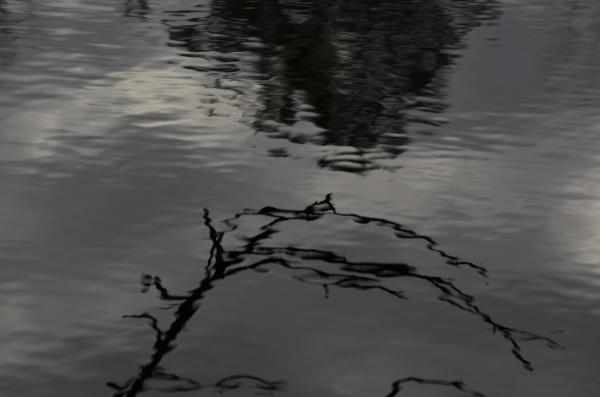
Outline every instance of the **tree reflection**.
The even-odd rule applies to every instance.
[[[435,127],[443,122],[438,116],[446,107],[444,100],[445,72],[457,56],[455,50],[461,46],[464,35],[477,24],[496,17],[498,12],[495,0],[438,2],[380,0],[375,2],[360,0],[324,1],[298,0],[213,0],[207,16],[202,19],[190,16],[188,23],[167,23],[173,45],[187,49],[188,54],[201,52],[222,54],[251,51],[260,56],[256,66],[261,79],[260,108],[255,115],[254,127],[259,131],[297,143],[308,142],[337,148],[320,160],[321,166],[339,170],[360,172],[379,167],[402,152],[410,139],[406,126],[412,123]],[[235,59],[229,62],[216,62],[213,69],[203,66],[200,71],[224,73],[241,70]]]
[[[140,367],[138,373],[123,384],[109,383],[116,391],[115,397],[134,396],[149,388],[148,381],[160,382],[163,386],[153,388],[165,391],[180,391],[211,387],[221,389],[251,383],[258,389],[280,390],[282,382],[268,380],[251,375],[235,375],[208,385],[170,373],[160,365],[164,357],[176,347],[175,343],[180,333],[198,309],[200,303],[219,282],[234,275],[251,270],[265,270],[274,266],[281,267],[296,280],[304,283],[320,285],[327,289],[337,288],[379,292],[396,299],[407,299],[403,292],[389,285],[388,281],[401,278],[428,285],[437,292],[439,300],[473,316],[489,326],[494,333],[498,333],[509,343],[513,355],[527,370],[532,370],[532,364],[524,357],[521,342],[541,341],[551,348],[559,348],[558,344],[550,338],[528,331],[511,327],[500,323],[478,306],[476,298],[461,289],[450,279],[421,272],[416,266],[406,263],[351,261],[340,253],[309,247],[269,244],[290,222],[312,222],[329,218],[343,218],[353,220],[359,226],[370,225],[389,230],[397,239],[415,239],[423,242],[425,248],[440,256],[447,265],[471,270],[487,278],[485,267],[461,259],[441,249],[435,240],[390,220],[337,211],[329,194],[325,199],[300,210],[265,207],[257,211],[246,210],[224,221],[227,228],[219,232],[213,224],[208,211],[204,211],[204,223],[208,230],[211,243],[210,253],[199,286],[186,294],[172,294],[159,277],[147,275],[142,278],[143,292],[154,289],[158,292],[161,300],[173,303],[174,319],[167,328],[162,328],[155,316],[146,312],[125,317],[146,320],[155,334],[155,340],[149,361]],[[240,238],[242,244],[236,248],[226,248],[223,244],[223,239],[238,229],[241,220],[250,217],[262,220],[261,225],[254,234]],[[458,381],[431,380],[410,377],[395,381],[389,396],[394,396],[399,393],[405,383],[424,383],[454,388],[478,397],[483,395],[465,388],[463,383]]]

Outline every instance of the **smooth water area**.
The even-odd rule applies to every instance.
[[[298,0],[0,0],[0,396],[317,396],[383,396],[594,397],[600,395],[600,5],[596,0],[352,0],[330,1]]]

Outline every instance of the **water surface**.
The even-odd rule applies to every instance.
[[[1,315],[0,396],[254,395],[395,396],[596,396],[600,391],[599,303],[600,137],[598,58],[600,5],[591,0],[569,1],[340,1],[169,0],[165,1],[1,0],[0,5],[0,281]]]

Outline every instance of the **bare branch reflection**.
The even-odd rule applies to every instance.
[[[410,383],[414,383],[424,385],[431,385],[440,386],[464,392],[464,397],[485,397],[485,395],[477,391],[467,388],[463,382],[459,381],[451,381],[435,379],[428,379],[413,377],[409,377],[397,380],[392,385],[390,392],[385,397],[394,397],[400,394],[402,390],[402,386]]]
[[[243,387],[250,387],[258,391],[267,392],[273,392],[282,390],[286,382],[278,381],[270,381],[253,375],[239,374],[226,377],[211,383],[203,384],[192,379],[183,377],[167,372],[162,367],[157,367],[152,374],[152,379],[160,381],[164,384],[172,384],[165,386],[156,386],[151,390],[170,393],[186,392],[204,389],[213,389],[219,392],[234,390]],[[143,390],[134,388],[136,382],[128,381],[123,386],[109,381],[107,385],[116,391],[112,396],[135,396]],[[146,390],[150,388],[146,387]]]
[[[359,227],[369,224],[389,230],[397,239],[414,239],[423,241],[425,248],[441,257],[447,265],[471,270],[484,277],[488,277],[486,269],[480,265],[464,260],[443,250],[434,239],[393,221],[350,213],[339,212],[334,205],[331,195],[300,210],[271,207],[243,211],[224,221],[227,229],[221,232],[216,229],[208,211],[204,210],[204,223],[209,232],[211,246],[203,277],[197,287],[186,294],[174,294],[164,285],[159,277],[146,275],[142,279],[143,291],[155,288],[161,300],[174,303],[174,321],[164,329],[155,317],[146,312],[125,317],[146,320],[156,336],[149,362],[141,367],[138,373],[122,385],[109,384],[117,390],[115,397],[134,396],[148,388],[148,380],[177,383],[161,390],[177,391],[190,390],[207,387],[198,382],[169,373],[160,364],[165,355],[174,349],[177,337],[198,309],[200,301],[206,298],[207,294],[218,282],[236,274],[252,270],[265,271],[274,266],[282,267],[293,279],[303,283],[323,286],[327,292],[332,288],[379,292],[394,298],[407,299],[403,291],[386,284],[386,280],[407,279],[428,285],[437,292],[439,300],[473,316],[489,326],[494,333],[499,333],[509,344],[513,355],[528,371],[533,369],[531,362],[525,358],[521,343],[539,340],[551,348],[560,348],[554,340],[536,333],[508,326],[496,320],[479,306],[475,297],[459,288],[453,280],[419,271],[417,266],[405,263],[352,261],[341,254],[333,251],[289,245],[279,246],[269,243],[291,222],[312,222],[329,218],[343,218],[353,220]],[[226,248],[223,244],[224,237],[237,230],[242,219],[250,217],[261,219],[261,224],[253,235],[238,238],[242,243],[238,248]],[[250,375],[234,375],[211,385],[218,388],[239,387],[251,379],[256,387],[277,390],[282,384]],[[433,384],[451,387],[479,397],[483,394],[466,389],[461,382],[436,380],[408,377],[395,382],[389,396],[394,396],[399,393],[403,384],[410,382]]]

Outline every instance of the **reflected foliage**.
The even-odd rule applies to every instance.
[[[199,17],[197,11],[175,12],[179,18],[166,20],[172,45],[184,49],[187,57],[206,57],[210,63],[189,68],[225,78],[244,80],[251,78],[237,57],[249,51],[257,55],[254,74],[261,88],[259,95],[260,106],[254,114],[254,128],[276,138],[283,138],[295,143],[310,143],[329,146],[332,150],[318,161],[320,166],[338,170],[360,172],[382,167],[403,151],[410,138],[406,127],[413,122],[425,128],[440,125],[444,120],[437,116],[447,107],[444,101],[445,71],[454,61],[465,34],[478,24],[498,17],[496,1],[401,1],[381,0],[376,2],[360,0],[326,1],[302,0],[213,0],[210,11]]]
[[[115,396],[134,396],[148,388],[148,381],[172,382],[177,385],[162,390],[178,391],[206,387],[198,382],[167,372],[159,363],[174,348],[177,337],[198,309],[198,305],[219,282],[234,275],[249,271],[268,272],[271,267],[283,268],[286,273],[299,282],[322,286],[327,291],[332,288],[349,289],[382,293],[395,299],[407,299],[404,292],[390,285],[389,280],[406,279],[427,285],[437,293],[438,299],[456,309],[474,316],[504,338],[510,346],[513,355],[528,371],[533,369],[531,362],[525,358],[521,344],[530,341],[541,341],[551,348],[560,348],[558,344],[550,338],[528,331],[508,326],[499,322],[478,305],[475,297],[461,289],[451,279],[421,272],[417,266],[405,263],[354,261],[337,252],[288,244],[278,245],[270,242],[292,222],[312,222],[329,218],[333,221],[340,218],[353,220],[358,227],[370,225],[385,229],[399,239],[410,239],[422,241],[424,247],[442,258],[447,265],[475,272],[484,278],[488,277],[486,269],[480,265],[464,260],[443,250],[433,238],[421,234],[394,221],[337,211],[329,194],[324,200],[316,202],[301,210],[266,207],[259,210],[245,210],[224,221],[225,230],[219,231],[213,224],[208,211],[204,211],[204,223],[208,230],[211,243],[210,253],[198,287],[184,294],[171,293],[158,276],[145,275],[142,279],[143,293],[152,289],[157,291],[161,300],[171,303],[170,310],[174,310],[174,319],[168,327],[162,328],[154,316],[147,312],[124,317],[145,320],[156,335],[149,362],[141,367],[139,372],[122,385],[109,384],[118,391]],[[404,383],[424,383],[451,387],[478,396],[483,395],[465,388],[462,382],[454,381],[431,380],[410,377],[395,381],[389,396],[394,396],[399,393]],[[232,235],[239,227],[241,220],[250,217],[262,221],[254,234],[236,239],[242,243],[237,247],[225,247],[223,241],[225,236]],[[251,380],[256,387],[278,390],[282,383],[246,375],[235,375],[226,382],[217,382],[210,385],[219,388],[233,380],[240,385]]]

